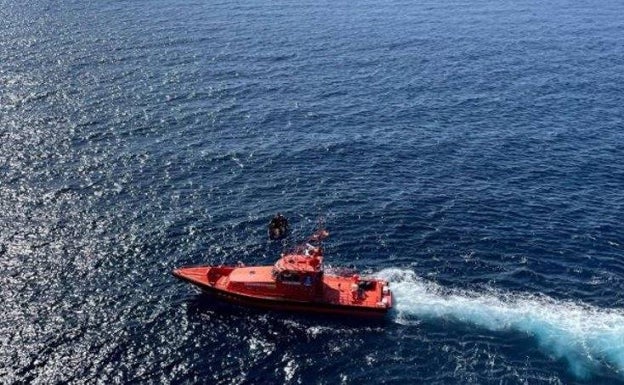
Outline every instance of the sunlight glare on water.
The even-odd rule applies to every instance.
[[[619,385],[623,383],[624,235],[624,109],[624,2],[617,0],[420,1],[260,0],[216,2],[171,0],[93,1],[0,0],[0,300],[0,383],[61,384],[193,383],[346,384]],[[397,307],[386,322],[370,326],[360,321],[254,311],[211,302],[169,274],[176,266],[202,264],[273,265],[283,246],[267,239],[267,223],[277,211],[286,214],[293,228],[289,246],[307,238],[322,217],[332,236],[326,241],[326,262],[337,268],[377,271],[391,280]]]

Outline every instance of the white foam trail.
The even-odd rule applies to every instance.
[[[409,323],[419,319],[427,319],[440,318],[463,322],[494,331],[513,330],[525,333],[534,337],[545,351],[559,358],[564,358],[569,362],[571,371],[578,377],[586,378],[593,371],[605,365],[624,377],[624,309],[603,309],[578,303],[559,301],[543,296],[520,295],[494,291],[483,293],[447,289],[434,283],[425,281],[409,270],[393,269],[385,269],[377,275],[389,281],[395,298],[395,321],[399,323]]]

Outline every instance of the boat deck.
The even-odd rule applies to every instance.
[[[272,297],[276,300],[285,300],[283,293],[278,294],[275,279],[270,276],[270,268],[262,267],[247,268],[221,267],[211,267],[202,266],[185,268],[183,273],[184,279],[200,286],[208,286],[217,290],[228,291],[251,297],[258,295],[266,300]],[[322,287],[317,296],[310,300],[314,303],[336,305],[358,308],[368,308],[391,307],[390,303],[381,304],[386,296],[386,302],[392,298],[383,293],[384,282],[376,279],[367,280],[363,278],[360,282],[368,282],[368,287],[358,287],[357,281],[350,277],[330,275],[324,275],[322,281]],[[239,281],[245,281],[246,288],[253,290],[244,292],[228,290],[229,284]],[[249,276],[253,276],[254,280],[249,280]],[[263,294],[258,293],[252,293],[259,290]]]
[[[321,301],[328,303],[358,306],[375,307],[378,303],[382,301],[383,296],[381,286],[375,281],[372,288],[368,290],[352,290],[355,283],[351,277],[346,277],[326,275],[323,280],[324,285],[323,294]]]

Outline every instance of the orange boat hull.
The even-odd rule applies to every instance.
[[[346,316],[383,317],[392,306],[392,296],[386,281],[375,279],[362,280],[355,276],[320,275],[318,282],[282,282],[274,278],[271,266],[243,267],[220,267],[200,266],[198,267],[185,267],[173,270],[173,275],[182,280],[192,284],[206,293],[231,303],[274,310],[341,315]]]

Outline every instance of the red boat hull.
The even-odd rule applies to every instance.
[[[391,306],[391,295],[389,291],[383,293],[382,286],[370,294],[371,298],[365,298],[355,299],[356,292],[350,292],[353,282],[351,277],[343,277],[329,276],[318,283],[333,293],[322,293],[314,292],[310,298],[302,299],[300,295],[292,294],[285,294],[279,291],[279,282],[275,283],[279,296],[255,291],[244,292],[232,290],[221,282],[225,279],[221,277],[211,280],[211,269],[216,269],[226,277],[235,274],[241,275],[237,270],[245,270],[256,269],[261,273],[265,267],[248,268],[244,269],[231,267],[191,267],[177,269],[172,272],[174,276],[195,286],[204,292],[221,300],[240,305],[282,311],[299,312],[377,318],[384,317]],[[250,286],[254,285],[260,286],[259,282],[244,282]],[[268,282],[265,279],[261,284],[268,286],[274,283]],[[336,288],[344,288],[341,293],[336,293]],[[388,283],[377,281],[380,285]],[[371,296],[379,294],[379,298]]]

